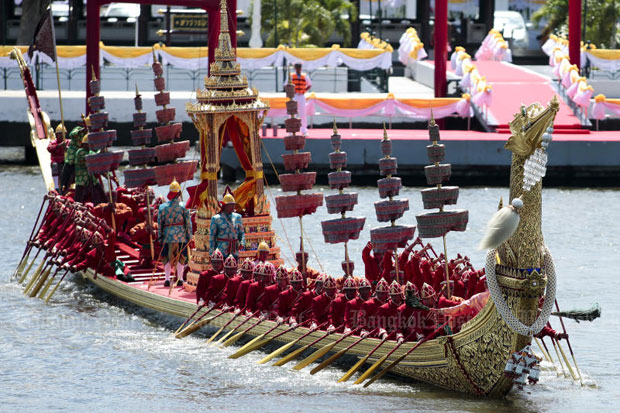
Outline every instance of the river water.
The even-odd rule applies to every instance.
[[[0,269],[0,336],[0,411],[170,411],[209,410],[242,412],[347,411],[369,412],[398,411],[616,411],[620,403],[620,348],[617,259],[619,250],[620,223],[617,206],[620,202],[620,191],[611,189],[545,189],[544,194],[543,231],[547,245],[554,254],[558,276],[558,300],[563,309],[585,308],[597,302],[602,306],[602,317],[591,323],[566,322],[579,365],[587,383],[585,387],[558,376],[549,364],[544,364],[541,382],[521,392],[513,390],[506,399],[490,400],[466,396],[418,383],[407,383],[390,378],[384,379],[365,389],[350,383],[335,383],[345,370],[343,366],[330,367],[313,376],[307,372],[256,364],[265,353],[255,352],[236,360],[227,359],[236,347],[223,349],[205,344],[205,332],[178,341],[171,336],[181,320],[132,306],[100,291],[77,276],[65,281],[48,306],[40,300],[23,297],[22,287],[9,279],[20,257],[42,199],[43,183],[35,168],[24,167],[0,167],[1,208]],[[508,197],[508,188],[462,188],[458,206],[470,210],[468,232],[448,235],[448,252],[451,257],[457,252],[470,256],[477,269],[483,264],[484,252],[475,251],[487,221],[496,209],[500,196]],[[321,238],[319,221],[328,217],[324,209],[312,217],[304,218],[305,230],[320,258],[320,262],[311,254],[311,265],[338,275],[344,253],[341,245],[326,247]],[[367,216],[366,227],[359,240],[351,243],[351,255],[361,271],[361,248],[369,238],[368,229],[377,226],[372,203],[378,199],[376,188],[359,187],[360,203],[352,215]],[[296,222],[274,220],[274,229],[283,240],[289,239],[297,250],[299,229]],[[411,209],[400,222],[415,224],[414,214],[422,211],[419,188],[407,188],[400,194],[410,198]],[[281,245],[286,260],[292,257],[284,240]],[[435,241],[436,251],[443,248]],[[560,324],[551,317],[556,329]]]

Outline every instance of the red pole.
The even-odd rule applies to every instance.
[[[447,83],[446,79],[447,61],[448,23],[448,0],[436,0],[435,5],[434,43],[434,63],[435,67],[434,76],[434,87],[435,97],[445,97],[447,93]]]
[[[87,35],[86,44],[87,48],[86,75],[86,96],[85,113],[89,114],[88,98],[92,95],[90,91],[89,85],[92,75],[92,67],[98,79],[100,78],[99,53],[100,31],[100,0],[91,0],[87,2]]]
[[[568,18],[569,34],[569,54],[570,62],[580,68],[581,31],[581,0],[569,0],[569,14]]]

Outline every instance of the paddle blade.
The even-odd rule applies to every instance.
[[[42,273],[32,289],[29,293],[29,297],[33,297],[37,295],[37,294],[43,286],[44,283],[51,273],[52,267],[50,266],[49,268]]]
[[[344,382],[348,381],[353,374],[363,365],[365,364],[369,357],[369,355],[366,355],[357,362],[354,366],[349,369],[346,374],[339,379],[338,382]]]
[[[224,327],[225,326],[222,326],[207,340],[207,344],[211,343],[216,337],[217,336],[223,331]]]
[[[216,342],[216,344],[220,344],[229,338],[235,331],[235,329],[232,329],[224,335],[219,339]]]
[[[43,266],[46,262],[46,260],[42,260],[38,267],[36,268],[34,273],[32,277],[29,281],[24,289],[24,294],[27,294],[33,284],[38,277],[43,267]]]
[[[367,382],[364,385],[365,388],[369,386],[377,380],[382,377],[388,372],[395,366],[401,362],[407,355],[408,354],[404,354],[397,359],[391,363],[383,370],[379,373],[374,376]]]
[[[21,276],[18,282],[20,284],[24,282],[32,267],[36,260],[37,256],[35,254],[35,259],[34,257],[31,263],[30,261],[30,263],[24,272]]]
[[[313,375],[331,364],[342,356],[346,353],[347,349],[346,348],[339,351],[328,358],[322,362],[320,364],[310,371],[310,374]]]
[[[290,353],[281,359],[274,363],[274,366],[281,366],[287,363],[298,356],[302,353],[308,348],[309,348],[309,345],[306,345]]]
[[[223,342],[222,346],[220,347],[226,347],[231,345],[240,339],[245,333],[243,331],[236,334],[230,338]]]
[[[359,384],[366,380],[378,367],[380,367],[387,358],[387,354],[382,357],[376,362],[357,379],[354,383],[355,384]]]
[[[212,321],[215,317],[211,317],[213,318],[204,319],[197,322],[194,322],[178,333],[174,336],[178,339],[185,337],[190,334],[198,330]]]
[[[236,359],[245,355],[264,346],[266,344],[272,340],[270,339],[265,339],[255,343],[251,346],[248,347],[247,345],[242,348],[235,353],[229,356],[228,358],[235,359]]]
[[[265,337],[267,333],[264,333],[256,337],[247,343],[238,350],[239,351],[237,352],[246,350],[246,349],[251,347],[256,343],[261,340]]]
[[[295,343],[295,341],[293,341],[282,346],[274,351],[258,362],[258,364],[264,364],[283,353],[292,347]]]
[[[300,370],[312,363],[321,357],[329,352],[336,344],[336,342],[325,345],[325,346],[320,349],[314,352],[292,368],[296,370]]]

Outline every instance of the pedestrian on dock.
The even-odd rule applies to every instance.
[[[295,72],[291,77],[290,81],[295,85],[295,97],[292,99],[298,103],[298,112],[301,122],[301,133],[306,136],[307,132],[306,98],[305,93],[309,91],[312,85],[311,79],[306,73],[302,73],[302,64],[299,60],[294,63]],[[288,84],[288,79],[285,84]]]

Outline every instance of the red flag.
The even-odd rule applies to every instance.
[[[53,17],[51,7],[49,7],[44,13],[37,25],[34,34],[33,40],[28,51],[28,56],[32,59],[34,51],[38,51],[48,56],[54,61],[56,60],[55,35],[53,23]]]

